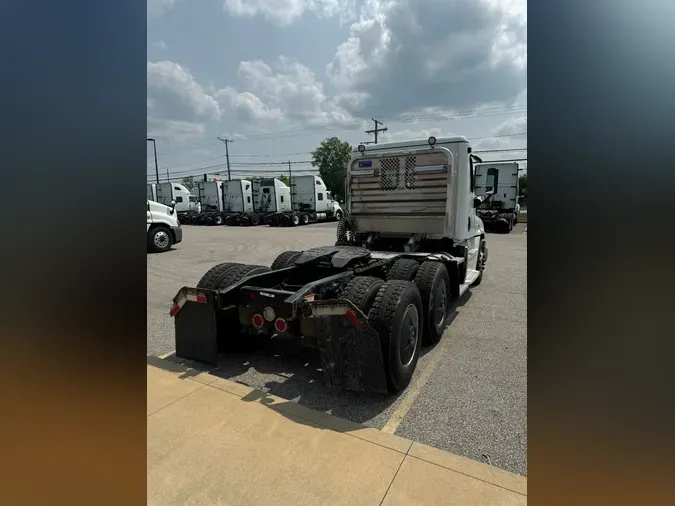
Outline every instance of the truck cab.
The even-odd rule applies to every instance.
[[[198,196],[192,194],[188,188],[179,183],[165,182],[154,185],[155,201],[169,207],[175,202],[175,209],[180,215],[187,214],[197,213],[201,212],[201,205]],[[148,187],[148,195],[151,195],[151,189]]]
[[[148,251],[157,253],[168,251],[175,244],[182,242],[182,229],[178,219],[174,205],[167,206],[147,199],[147,243]]]

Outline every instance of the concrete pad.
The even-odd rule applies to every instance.
[[[168,406],[182,398],[199,389],[205,387],[201,383],[187,379],[182,379],[175,373],[147,365],[147,414],[148,416]]]
[[[382,505],[388,506],[399,505],[440,505],[449,506],[524,505],[528,502],[526,496],[505,489],[500,487],[413,457],[407,455]]]
[[[404,457],[401,453],[337,432],[298,422],[295,418],[257,402],[248,402],[220,389],[188,381],[200,388],[148,418],[148,504],[164,505],[179,504],[285,505],[348,504],[380,504]],[[156,378],[162,379],[149,370],[148,384]]]
[[[527,478],[485,464],[425,445],[414,442],[410,450],[409,455],[456,472],[470,476],[480,480],[506,489],[522,495],[527,495]]]
[[[331,415],[327,413],[312,409],[276,396],[268,394],[250,387],[221,378],[217,379],[209,384],[213,387],[238,396],[247,402],[257,402],[291,417],[300,419],[316,426],[344,433],[357,438],[406,454],[412,445],[411,441],[394,435],[386,434],[376,429],[366,427],[357,423]]]
[[[199,382],[203,384],[209,384],[215,381],[218,377],[208,374],[207,372],[201,371],[186,367],[170,360],[161,357],[151,356],[150,355],[145,358],[148,365],[172,373],[179,379],[191,379]],[[172,353],[168,355],[174,355]]]

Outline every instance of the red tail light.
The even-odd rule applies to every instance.
[[[278,332],[282,333],[286,331],[287,328],[287,324],[284,319],[280,318],[278,318],[275,322],[275,328]]]
[[[264,324],[263,316],[259,314],[255,314],[252,319],[252,322],[255,328],[262,328]]]

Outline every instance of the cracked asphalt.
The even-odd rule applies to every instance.
[[[527,244],[526,225],[519,224],[510,235],[488,234],[489,260],[482,284],[469,290],[454,307],[454,317],[439,344],[432,348],[423,348],[411,386],[398,398],[334,391],[325,387],[316,356],[310,351],[291,348],[283,343],[249,354],[223,357],[215,374],[279,396],[375,428],[394,427],[397,435],[527,476]],[[194,286],[204,272],[217,263],[228,261],[269,265],[281,251],[333,244],[335,239],[335,223],[321,223],[298,228],[184,227],[184,241],[165,254],[148,254],[147,303],[147,354],[164,355],[175,350],[173,324],[168,315],[171,299],[183,285]],[[190,362],[191,367],[203,368]]]

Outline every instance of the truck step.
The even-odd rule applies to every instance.
[[[466,276],[466,282],[460,286],[460,298],[478,277],[480,275],[479,271],[475,270],[469,269]]]

